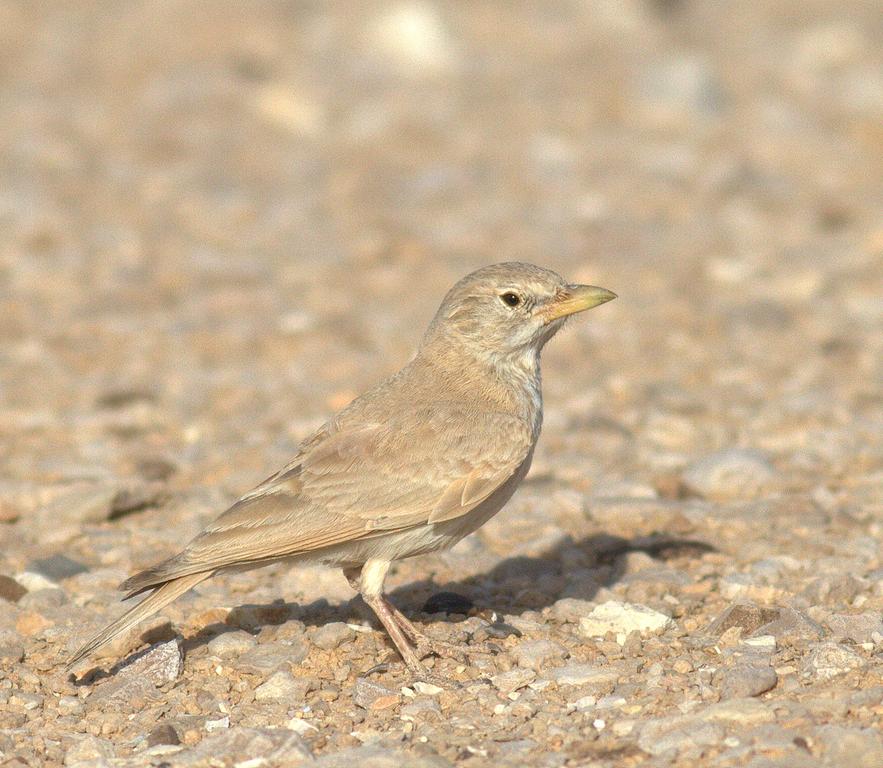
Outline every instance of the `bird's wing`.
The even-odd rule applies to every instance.
[[[479,412],[443,405],[396,417],[384,423],[342,424],[330,423],[304,444],[294,461],[238,501],[192,541],[176,560],[178,574],[260,562],[307,552],[392,531],[452,519],[468,513],[514,475],[528,455],[533,441],[530,429],[522,420],[506,414]]]

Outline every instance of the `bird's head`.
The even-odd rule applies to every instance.
[[[525,263],[507,262],[484,267],[469,274],[454,285],[446,295],[424,339],[424,344],[443,339],[445,343],[464,344],[479,354],[501,357],[519,356],[539,352],[543,346],[563,325],[570,316],[617,298],[611,291],[593,286],[567,283],[562,277],[553,271]]]

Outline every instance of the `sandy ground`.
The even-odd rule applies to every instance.
[[[0,765],[6,766],[389,766],[881,766],[883,538],[883,19],[875,2],[556,2],[552,3],[6,2],[0,4]],[[544,354],[545,426],[530,477],[503,513],[452,551],[398,564],[389,581],[397,604],[436,637],[495,641],[500,653],[426,662],[460,689],[415,685],[338,572],[273,568],[208,581],[69,678],[60,663],[88,634],[119,612],[117,582],[169,554],[237,497],[288,460],[298,442],[336,409],[406,361],[449,284],[480,264],[510,259],[532,261],[620,294],[557,337]]]

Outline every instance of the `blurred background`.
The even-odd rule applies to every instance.
[[[0,0],[0,678],[0,752],[36,765],[131,754],[183,712],[154,744],[210,745],[209,727],[291,725],[294,712],[316,751],[341,750],[378,731],[392,751],[407,741],[398,709],[364,711],[355,678],[388,654],[382,635],[345,627],[362,615],[340,573],[277,568],[212,578],[96,662],[108,669],[147,639],[184,635],[188,658],[154,684],[133,665],[85,689],[68,681],[58,662],[120,611],[116,586],[126,576],[171,554],[241,494],[290,460],[298,443],[337,409],[406,362],[450,284],[480,265],[519,258],[612,290],[620,297],[571,323],[544,351],[545,424],[531,473],[507,509],[451,551],[396,564],[388,583],[403,610],[445,637],[459,626],[427,616],[429,595],[448,588],[489,618],[496,609],[528,634],[481,670],[590,661],[608,676],[625,650],[576,632],[594,602],[627,600],[676,619],[665,635],[631,643],[632,670],[609,682],[603,718],[633,718],[601,733],[593,703],[576,713],[571,688],[522,690],[528,715],[496,715],[516,694],[440,698],[438,726],[417,723],[410,746],[497,766],[506,740],[513,765],[586,764],[590,736],[612,764],[685,746],[694,765],[709,742],[742,766],[746,743],[806,766],[808,750],[828,750],[828,765],[881,764],[879,672],[883,579],[883,20],[879,0],[661,0],[300,2],[241,0]],[[710,669],[723,626],[732,646],[744,628],[719,620],[742,599],[766,605],[746,634],[787,608],[798,629],[778,626],[762,675],[750,666],[735,688]],[[718,697],[757,695],[772,699],[739,700],[737,739],[702,720],[689,732],[681,713],[704,717]],[[207,638],[236,629],[241,654],[221,668]],[[292,669],[278,699],[256,700],[261,674]],[[665,740],[651,718],[675,713],[675,736]],[[326,625],[339,639],[319,643]]]
[[[678,473],[700,456],[730,446],[760,451],[784,489],[869,484],[880,478],[883,211],[883,16],[877,2],[644,0],[564,2],[84,2],[45,3],[0,1],[0,281],[2,487],[7,520],[25,517],[72,488],[164,483],[217,490],[210,512],[287,460],[296,443],[332,411],[405,362],[450,283],[483,263],[520,258],[614,290],[621,298],[573,324],[546,352],[547,431],[534,472],[564,479],[583,492],[611,486],[626,494],[680,494]],[[15,532],[18,547],[49,534],[39,526]],[[60,540],[80,532],[78,519],[52,529]],[[140,488],[129,502],[149,506],[161,498]]]

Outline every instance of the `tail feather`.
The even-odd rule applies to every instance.
[[[160,610],[179,596],[210,576],[212,572],[202,572],[179,577],[158,586],[152,594],[130,609],[119,618],[96,635],[72,655],[65,665],[69,670],[78,662],[111,640]]]
[[[120,584],[118,589],[128,594],[122,599],[127,600],[142,592],[159,587],[182,576],[189,575],[202,569],[195,568],[188,571],[181,567],[181,555],[177,555],[137,573],[127,579]]]

